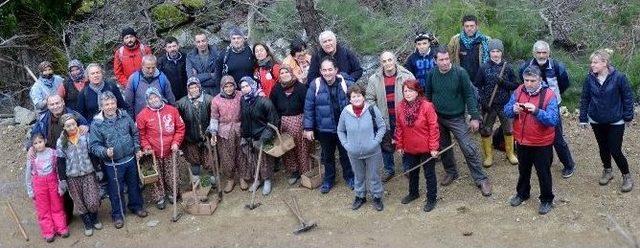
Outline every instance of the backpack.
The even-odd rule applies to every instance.
[[[121,46],[118,50],[119,59],[122,63],[124,56],[124,46]],[[141,43],[139,43],[139,51],[142,59],[143,56],[144,58],[144,50],[146,47]]]
[[[336,75],[336,77],[342,79],[340,84],[342,89],[346,95],[348,86],[347,88],[346,80],[340,75]],[[321,77],[319,77],[314,80],[315,90],[315,96],[317,96],[319,91],[320,85]]]
[[[138,87],[142,72],[141,71],[137,71],[138,75],[137,77],[133,77],[133,81],[131,82],[132,86],[133,94],[133,103],[131,107],[134,109],[135,109],[136,103],[136,99],[135,95]],[[165,79],[164,81],[163,78],[163,73],[160,73],[158,77],[160,88],[161,94],[165,91],[166,85]]]

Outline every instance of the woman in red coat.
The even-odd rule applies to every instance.
[[[425,98],[423,91],[418,81],[414,79],[406,81],[403,87],[403,98],[396,112],[396,128],[395,132],[396,148],[398,153],[403,155],[403,167],[405,171],[438,154],[439,146],[439,129],[434,105]],[[437,184],[435,172],[435,162],[431,160],[423,166],[427,189],[427,201],[423,210],[428,212],[435,208],[437,193]],[[402,204],[407,204],[419,197],[419,168],[409,173],[409,194],[402,199]]]
[[[173,152],[177,152],[185,134],[185,125],[177,109],[165,103],[158,89],[154,87],[149,87],[146,92],[147,105],[138,115],[136,119],[136,125],[139,130],[141,149],[147,153],[153,152],[157,162],[159,175],[159,179],[154,185],[154,196],[157,208],[161,210],[166,206],[165,199],[167,195],[173,196],[172,186],[174,177],[171,160]],[[176,199],[169,199],[173,204]]]
[[[261,43],[256,43],[253,47],[253,51],[256,58],[256,62],[257,64],[254,73],[254,79],[260,83],[260,87],[266,96],[268,98],[269,98],[274,87],[279,81],[280,65],[270,50],[265,44]]]

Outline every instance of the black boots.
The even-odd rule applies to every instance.
[[[366,198],[364,197],[358,197],[356,196],[352,205],[352,210],[356,210],[360,208],[365,202],[366,204]]]

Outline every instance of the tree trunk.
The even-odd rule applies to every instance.
[[[302,25],[306,32],[308,39],[308,48],[311,48],[311,50],[315,50],[318,46],[318,36],[322,31],[319,14],[314,5],[314,0],[296,0],[296,8],[301,19]]]

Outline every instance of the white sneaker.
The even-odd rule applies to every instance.
[[[260,182],[258,181],[254,183],[253,183],[249,189],[250,192],[254,192],[259,188],[260,184]]]
[[[271,180],[268,179],[264,181],[263,189],[262,190],[262,194],[265,196],[269,195],[271,191]]]
[[[217,181],[216,177],[212,175],[211,177],[210,175],[210,182],[213,188],[217,187]]]

